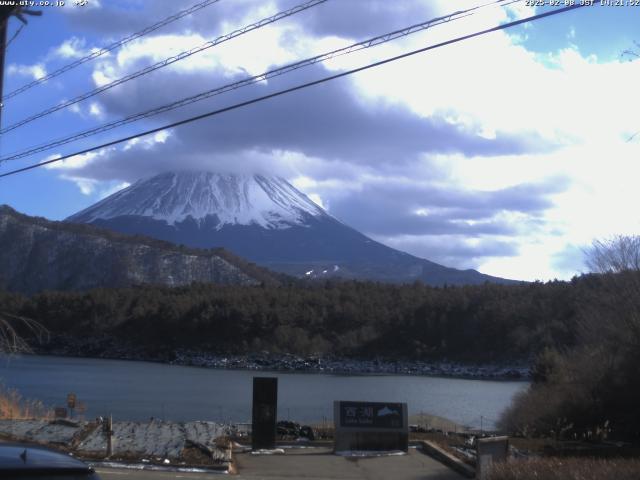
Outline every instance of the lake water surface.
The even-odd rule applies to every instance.
[[[40,400],[50,406],[65,406],[67,393],[73,392],[86,406],[86,418],[113,413],[114,419],[147,420],[152,417],[178,421],[203,420],[245,422],[251,419],[252,380],[253,376],[274,376],[279,378],[279,419],[290,419],[302,422],[332,420],[333,400],[391,401],[407,403],[410,416],[423,412],[444,417],[464,425],[480,428],[481,416],[484,428],[492,428],[495,421],[516,393],[526,388],[528,382],[474,380],[411,376],[357,376],[275,373],[235,370],[221,370],[143,362],[47,356],[0,357],[0,381],[7,387],[17,389],[23,397]]]

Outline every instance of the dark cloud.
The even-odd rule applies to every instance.
[[[364,104],[358,100],[349,79],[344,78],[251,105],[175,129],[174,140],[163,148],[163,157],[172,159],[177,166],[182,162],[191,163],[200,158],[203,168],[208,168],[223,157],[250,151],[269,153],[275,151],[294,151],[312,157],[371,166],[402,165],[425,153],[477,155],[498,155],[517,154],[549,147],[528,135],[498,134],[496,139],[487,139],[462,126],[451,124],[438,117],[420,118],[403,106],[383,104]],[[190,75],[173,71],[162,71],[134,82],[129,82],[103,95],[101,101],[105,111],[111,118],[118,118],[174,101],[178,92],[180,97],[229,83],[230,79],[214,74],[206,75],[202,73]],[[271,80],[268,85],[262,84],[236,90],[222,96],[157,116],[153,120],[154,125],[165,124],[207,111],[241,102],[329,75],[322,66],[315,67]],[[111,160],[119,165],[117,169],[127,179],[141,170],[167,169],[166,165],[154,158],[158,153],[150,151],[131,159],[129,155],[114,155]],[[143,124],[137,124],[134,130],[143,130]],[[92,170],[88,168],[82,173],[90,175]]]
[[[356,194],[346,195],[342,194],[333,199],[330,191],[322,197],[329,203],[333,215],[360,230],[373,235],[462,235],[468,238],[486,235],[515,235],[526,225],[515,225],[499,219],[498,215],[504,212],[527,214],[526,228],[536,228],[536,218],[553,205],[548,196],[565,190],[568,186],[566,178],[553,178],[544,183],[524,184],[495,191],[484,191],[462,190],[451,187],[445,188],[428,184],[417,184],[410,181],[367,184]],[[417,210],[423,210],[425,214],[417,214]]]
[[[425,153],[477,155],[507,155],[546,150],[554,147],[537,135],[527,132],[517,135],[498,132],[495,140],[481,137],[482,127],[450,124],[442,116],[419,117],[404,106],[361,102],[350,78],[344,78],[247,107],[174,130],[174,139],[162,148],[163,159],[158,161],[156,152],[151,150],[140,152],[132,159],[132,152],[111,155],[112,171],[118,173],[120,179],[130,180],[143,171],[147,173],[183,165],[195,168],[215,168],[234,155],[245,160],[247,152],[296,151],[307,156],[379,168],[389,165],[404,165]],[[429,2],[414,1],[390,2],[383,0],[341,0],[316,7],[293,17],[305,30],[317,35],[337,34],[352,37],[368,32],[389,31],[439,14]],[[99,98],[109,118],[118,118],[149,109],[245,77],[240,73],[231,78],[228,72],[215,71],[214,64],[209,72],[180,73],[169,67],[104,93]],[[103,8],[70,9],[69,20],[96,34],[114,33],[115,26],[129,32],[141,29],[153,20],[165,17],[177,10],[176,3],[168,0],[134,0],[126,2],[103,2]],[[141,131],[144,126],[165,124],[213,109],[226,106],[329,75],[324,67],[317,65],[262,84],[234,91],[219,97],[155,117],[150,121],[130,127],[131,131]],[[222,28],[220,22],[236,22],[250,13],[258,19],[264,15],[251,0],[222,1],[162,29],[158,33],[193,31],[203,33]],[[78,173],[102,179],[106,172],[89,167]],[[290,0],[279,0],[276,9],[283,10],[301,2]],[[128,69],[133,71],[148,63],[141,59]],[[179,165],[167,166],[167,158]]]
[[[98,43],[108,43],[143,29],[196,4],[200,1],[178,2],[171,0],[134,0],[118,1],[108,0],[102,2],[101,7],[81,8],[70,5],[65,9],[66,19],[69,24],[70,29],[78,35],[84,34],[93,37],[97,37]],[[231,2],[221,1],[199,10],[195,13],[184,17],[158,29],[156,34],[182,33],[186,30],[196,31],[204,33],[214,34],[218,32],[222,22],[227,21],[231,22],[240,20],[244,16],[251,5],[251,0],[235,0]]]
[[[385,0],[331,0],[325,3],[301,12],[292,17],[307,31],[318,36],[337,36],[361,40],[429,20],[446,12],[438,11],[432,2],[417,0],[404,0],[400,2]],[[66,9],[66,17],[73,30],[79,33],[98,35],[108,38],[123,36],[141,30],[154,23],[196,4],[199,0],[176,2],[172,0],[135,0],[119,1],[107,0],[102,2],[102,8],[76,8],[71,6]],[[251,23],[269,15],[262,7],[269,3],[252,0],[222,0],[164,27],[157,32],[164,34],[190,30],[215,35],[226,33],[221,30],[223,24]],[[307,0],[278,0],[271,3],[279,13],[303,3]]]
[[[72,31],[97,38],[98,44],[102,45],[142,30],[181,11],[201,2],[201,0],[180,1],[170,0],[129,0],[123,1],[103,0],[100,8],[78,8],[71,5],[65,9],[66,19]],[[187,31],[197,32],[206,38],[212,39],[230,32],[227,25],[244,26],[306,2],[306,0],[281,0],[272,2],[274,9],[265,10],[269,3],[255,0],[221,0],[158,29],[155,34],[181,34]],[[344,36],[351,37],[359,31],[370,31],[377,24],[383,27],[386,23],[372,22],[376,18],[384,20],[384,14],[394,12],[398,14],[404,11],[404,7],[386,8],[382,5],[375,8],[378,13],[364,13],[370,0],[341,0],[333,1],[310,8],[278,22],[282,23],[291,21],[300,22],[311,27],[318,33],[324,34],[329,31],[332,17],[338,26],[344,26]],[[361,9],[361,18],[354,17],[350,12]],[[417,6],[410,7],[414,10],[426,10]],[[393,17],[386,16],[387,25]],[[366,19],[370,24],[359,24]],[[333,33],[343,29],[339,27]]]
[[[473,223],[463,220],[454,220],[446,214],[437,214],[421,215],[406,213],[394,214],[377,210],[373,212],[360,211],[350,220],[345,220],[347,224],[351,225],[370,234],[387,235],[397,234],[416,235],[428,234],[433,235],[463,235],[469,238],[484,234],[497,235],[508,235],[516,233],[517,229],[503,221],[491,220]],[[336,216],[344,220],[345,216],[336,211]]]
[[[320,36],[334,35],[361,40],[406,27],[411,25],[429,20],[441,14],[433,3],[414,0],[395,1],[383,0],[342,0],[324,5],[315,9],[309,15],[302,17],[301,22],[312,32]]]
[[[509,257],[518,255],[518,249],[515,242],[486,237],[481,238],[478,242],[470,243],[463,237],[451,237],[443,241],[442,237],[420,236],[411,236],[407,237],[377,237],[375,238],[400,250],[405,251],[422,258],[426,258],[437,263],[461,269],[476,269],[485,259],[493,257]]]

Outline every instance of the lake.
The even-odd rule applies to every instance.
[[[48,356],[0,357],[0,381],[7,387],[17,389],[23,397],[40,400],[48,406],[65,406],[67,394],[73,392],[86,407],[86,418],[112,413],[116,420],[148,420],[151,416],[175,421],[204,420],[231,422],[246,422],[251,420],[252,380],[253,376],[274,376],[279,378],[279,401],[278,418],[305,422],[331,420],[333,400],[407,402],[410,416],[422,412],[447,418],[464,425],[479,428],[482,420],[484,428],[490,429],[516,393],[526,388],[529,382],[515,381],[495,381],[394,375],[376,376],[352,376],[210,369],[143,362]]]

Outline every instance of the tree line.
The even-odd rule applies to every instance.
[[[588,304],[600,294],[603,278],[586,276],[568,282],[528,283],[513,285],[486,284],[473,286],[432,287],[417,283],[409,285],[393,285],[370,282],[333,281],[254,286],[223,286],[199,284],[176,288],[149,286],[114,289],[96,289],[84,292],[44,292],[29,297],[14,293],[0,292],[0,312],[37,321],[54,335],[66,334],[78,337],[106,335],[134,342],[138,345],[152,345],[169,350],[182,347],[199,348],[222,353],[242,353],[254,351],[266,351],[304,355],[315,354],[424,360],[447,359],[481,363],[512,360],[527,361],[546,349],[561,350],[575,345],[579,338],[578,330]]]
[[[596,240],[586,252],[586,265],[599,275],[590,275],[580,280],[591,285],[588,289],[592,294],[581,298],[579,314],[576,318],[574,342],[559,348],[545,348],[538,353],[533,368],[533,383],[527,390],[517,397],[502,419],[502,428],[527,435],[553,435],[559,438],[580,438],[603,440],[610,436],[636,441],[640,440],[640,236],[619,235],[605,240]]]

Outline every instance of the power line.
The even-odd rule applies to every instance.
[[[11,44],[19,35],[25,26],[24,24],[21,24],[19,27],[12,36],[7,42],[5,48],[5,49],[9,49],[8,48]]]
[[[496,0],[492,2],[454,13],[417,24],[344,47],[280,67],[270,71],[219,87],[143,112],[130,115],[124,118],[65,137],[61,139],[38,145],[0,159],[0,163],[7,160],[14,160],[22,158],[104,132],[146,118],[178,108],[240,88],[247,86],[309,66],[340,56],[348,54],[418,32],[440,24],[462,19],[485,7],[498,4],[505,6],[523,1],[521,0]]]
[[[582,4],[564,7],[510,22],[487,29],[448,40],[379,61],[360,67],[282,90],[266,95],[185,119],[122,138],[85,149],[53,159],[47,160],[1,174],[0,178],[9,176],[57,162],[93,151],[105,148],[141,137],[217,115],[256,103],[310,87],[386,64],[421,53],[505,29],[544,18],[556,15],[587,6],[596,5],[595,4]]]
[[[144,36],[158,29],[208,6],[221,1],[219,0],[205,0],[164,19],[135,33],[129,35],[111,44],[93,52],[75,61],[60,68],[17,89],[4,96],[2,100],[3,103],[12,98],[36,86],[62,74],[98,57],[118,48],[134,40]]]
[[[65,101],[0,130],[1,135],[35,120],[85,100],[124,83],[150,73],[154,71],[184,59],[232,39],[280,20],[326,2],[328,0],[310,0],[305,3],[299,5],[265,18],[208,42],[151,65],[143,69],[120,78],[76,97],[70,100]]]

